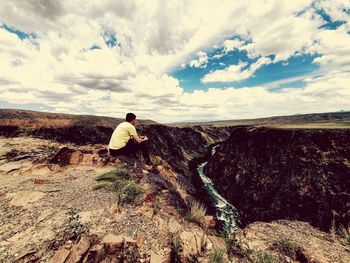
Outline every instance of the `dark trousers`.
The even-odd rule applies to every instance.
[[[117,150],[111,149],[109,149],[110,155],[114,156],[115,157],[123,155],[131,156],[129,155],[135,156],[137,152],[141,151],[144,159],[147,164],[151,164],[149,155],[148,150],[148,146],[147,141],[144,141],[140,143],[135,142],[132,138],[128,142],[124,147]]]

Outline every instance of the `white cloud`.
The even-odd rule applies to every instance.
[[[312,47],[313,51],[323,55],[315,59],[314,61],[321,64],[322,66],[327,67],[337,68],[345,70],[350,68],[350,44],[349,46],[350,40],[350,35],[344,30],[345,29],[341,27],[336,30],[326,30],[318,33],[317,36],[318,42]]]
[[[285,60],[299,52],[303,52],[312,46],[316,32],[318,31],[318,27],[322,24],[318,21],[311,20],[305,16],[301,17],[296,17],[289,16],[279,19],[273,23],[268,27],[260,28],[258,32],[256,28],[252,34],[252,42],[243,48],[247,51],[250,57],[276,55],[274,62]]]
[[[258,59],[255,63],[253,63],[247,68],[248,63],[244,63],[240,61],[237,65],[231,65],[221,70],[216,70],[205,75],[202,80],[203,83],[220,82],[233,82],[243,80],[248,78],[252,76],[261,66],[269,64],[272,62],[270,58],[263,57]]]
[[[215,117],[210,117],[206,119],[216,119],[222,118],[227,119],[236,119],[286,115],[298,113],[333,112],[342,109],[349,109],[350,93],[349,89],[350,79],[350,73],[338,73],[334,72],[326,77],[311,77],[306,80],[306,86],[302,88],[288,88],[278,91],[272,92],[263,87],[246,88],[234,89],[236,88],[210,89],[207,91],[197,91],[183,96],[183,101],[187,104],[189,109],[187,117],[189,119],[194,116],[199,119],[205,119],[205,114],[201,114],[201,107],[204,106],[207,112],[215,114]]]
[[[247,63],[241,62],[240,62],[236,65],[231,65],[222,70],[216,70],[205,75],[202,80],[203,83],[218,82],[232,82],[237,81],[248,78],[250,74],[249,70],[243,70],[243,68],[247,66]]]
[[[40,104],[44,109],[77,113],[92,113],[119,117],[131,109],[137,111],[139,117],[151,118],[161,121],[177,121],[183,119],[205,119],[264,116],[299,112],[326,111],[347,108],[343,98],[348,99],[349,76],[344,71],[349,69],[349,16],[341,10],[349,4],[347,0],[327,1],[317,1],[317,8],[322,8],[335,20],[345,20],[345,24],[333,31],[318,28],[324,22],[311,6],[309,0],[282,1],[278,0],[257,1],[207,0],[181,1],[175,0],[169,1],[63,0],[30,0],[0,1],[0,24],[6,24],[27,33],[35,33],[36,39],[22,39],[0,27],[0,101],[22,105],[27,104]],[[210,88],[206,91],[185,92],[181,86],[181,81],[169,75],[173,68],[189,64],[195,67],[204,67],[210,62],[207,53],[214,46],[222,46],[225,53],[235,49],[246,50],[251,58],[260,58],[250,66],[243,63],[210,73],[203,78],[204,83],[214,82],[237,81],[252,76],[259,67],[273,62],[265,56],[275,55],[274,62],[286,60],[295,54],[306,53],[319,53],[323,55],[315,60],[324,70],[320,79],[311,78],[304,89],[290,89],[273,94],[263,87],[215,89]],[[116,33],[117,45],[111,49],[106,44],[102,34],[107,31]],[[238,35],[242,40],[227,40]],[[94,44],[102,49],[89,50]],[[297,12],[304,11],[301,16],[296,16]],[[330,87],[323,86],[321,80]],[[328,100],[321,96],[327,94]],[[292,104],[286,103],[295,100]]]
[[[207,65],[208,61],[208,57],[206,53],[201,51],[197,53],[197,59],[191,60],[189,64],[190,67],[201,68],[205,68]]]
[[[344,21],[349,22],[350,20],[350,15],[343,11],[345,10],[349,10],[350,4],[348,0],[327,1],[322,0],[324,1],[316,1],[315,3],[315,7],[323,10],[330,16],[333,21]]]
[[[224,52],[228,53],[229,52],[235,50],[233,49],[237,49],[243,46],[244,44],[244,42],[237,39],[233,39],[235,40],[226,40],[223,44]]]

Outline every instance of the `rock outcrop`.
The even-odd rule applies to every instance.
[[[209,161],[205,169],[206,175],[212,179],[222,195],[236,207],[247,223],[261,220],[266,221],[281,219],[304,220],[327,231],[334,224],[340,224],[347,225],[350,220],[349,206],[350,202],[350,130],[344,130],[331,129],[327,130],[297,129],[280,129],[239,127],[234,129],[230,137],[218,148],[216,153]]]
[[[237,234],[237,239],[248,248],[253,251],[264,251],[274,256],[279,259],[278,262],[302,262],[309,263],[348,262],[350,257],[350,250],[339,243],[336,236],[322,232],[314,228],[307,223],[298,221],[279,220],[270,223],[256,222],[249,225],[241,232]]]
[[[77,145],[102,144],[106,148],[114,129],[123,119],[96,116],[44,113],[20,110],[0,110],[0,136],[14,137],[19,136],[28,136],[52,140],[62,143],[72,143]],[[205,154],[208,145],[212,143],[226,139],[229,135],[231,127],[196,126],[190,127],[179,127],[162,125],[150,120],[140,120],[137,129],[140,134],[149,136],[150,141],[149,146],[151,154],[160,156],[169,162],[175,170],[186,176],[190,176],[188,165],[189,161],[194,158]],[[74,162],[74,158],[77,163],[83,155],[76,155],[70,160],[66,158],[65,162]],[[88,152],[83,152],[84,156],[86,162],[90,162]],[[60,153],[69,156],[73,153],[66,149]]]

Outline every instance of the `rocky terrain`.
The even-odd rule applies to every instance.
[[[112,133],[116,126],[124,120],[120,119],[105,117],[91,116],[48,113],[20,110],[12,110],[0,109],[0,136],[12,137],[21,136],[27,136],[53,140],[62,143],[71,143],[79,145],[94,144],[101,144],[108,145]],[[147,135],[152,143],[149,144],[150,151],[157,155],[166,156],[168,161],[171,162],[175,170],[188,175],[188,161],[205,153],[207,145],[227,138],[231,129],[230,127],[209,127],[205,126],[183,127],[184,128],[162,125],[150,120],[138,120],[138,124],[137,129],[140,134]]]
[[[153,161],[156,165],[156,171],[147,171],[137,159],[111,159],[105,157],[103,145],[85,146],[68,145],[48,140],[23,137],[0,139],[1,158],[0,165],[1,186],[0,257],[0,262],[169,262],[224,262],[228,260],[235,262],[346,262],[350,255],[349,247],[341,245],[337,236],[320,232],[307,224],[295,221],[280,221],[269,223],[254,223],[230,236],[223,235],[215,229],[215,219],[209,215],[204,216],[199,224],[188,219],[185,215],[195,190],[193,186],[186,178],[175,172],[169,164],[159,156],[153,156]],[[120,204],[115,191],[107,188],[98,189],[99,182],[95,180],[102,174],[126,168],[131,179],[144,189],[142,197],[138,202],[130,204]],[[267,258],[274,261],[258,261]]]
[[[106,145],[116,124],[123,120],[101,117],[51,114],[11,110],[0,110],[0,262],[219,262],[350,262],[350,247],[346,238],[329,231],[329,222],[346,225],[348,218],[347,210],[349,163],[348,131],[292,130],[279,130],[266,128],[201,125],[186,127],[177,127],[158,124],[151,121],[140,122],[138,130],[149,137],[153,169],[147,170],[141,160],[129,157],[111,158],[106,151]],[[242,228],[231,234],[221,231],[213,209],[202,210],[195,205],[197,201],[207,204],[205,192],[193,171],[198,163],[210,157],[206,171],[222,194],[237,207],[245,223]],[[295,192],[301,196],[311,213],[294,204]],[[209,146],[217,143],[221,143],[215,155],[211,158]],[[293,216],[282,207],[281,201],[300,216]],[[293,146],[287,147],[292,138],[294,142]],[[334,210],[330,219],[327,212]],[[322,180],[315,176],[321,174]],[[258,187],[253,184],[258,181]]]
[[[228,140],[221,144],[213,158],[210,159],[206,168],[206,174],[214,181],[216,186],[226,199],[236,206],[247,223],[260,220],[265,221],[280,219],[286,219],[307,221],[313,225],[327,231],[335,226],[347,225],[350,221],[350,130],[309,129],[281,129],[242,127],[237,127],[232,132]]]

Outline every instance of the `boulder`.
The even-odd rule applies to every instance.
[[[114,203],[108,208],[108,212],[111,214],[115,214],[121,211],[120,207],[115,203]]]
[[[216,225],[216,221],[213,216],[206,216],[205,215],[204,220],[202,220],[201,224],[204,229],[214,228]]]
[[[24,192],[20,192],[16,193],[12,199],[9,204],[10,207],[15,206],[20,206],[26,208],[30,207],[32,204],[33,203],[39,200],[46,195],[45,193],[37,191],[22,191]]]
[[[92,165],[92,155],[90,154],[83,154],[82,160],[81,163],[83,165]]]
[[[138,212],[144,216],[150,219],[152,219],[154,215],[154,208],[147,206],[141,206],[143,207],[139,208]]]
[[[141,247],[142,247],[146,239],[146,236],[144,234],[140,234],[137,236],[136,245],[136,246],[140,248]]]
[[[103,239],[102,242],[104,245],[108,254],[114,254],[121,251],[123,249],[124,245],[135,245],[137,241],[128,236],[122,235],[107,234]]]
[[[117,236],[112,234],[108,234],[103,238],[102,242],[105,246],[107,253],[115,253],[121,251],[121,250],[123,247],[124,243],[124,239],[123,235],[119,235]]]
[[[82,235],[84,236],[81,236],[78,243],[73,245],[73,246],[71,249],[70,253],[65,262],[66,263],[74,263],[81,262],[83,258],[91,246],[93,241],[92,237],[86,235]]]
[[[226,255],[227,253],[227,247],[226,243],[224,239],[220,237],[209,235],[208,234],[207,247],[211,247],[213,251],[220,251],[225,253]]]
[[[105,159],[101,157],[97,154],[92,154],[92,165],[99,167],[104,167],[106,163],[106,159]]]
[[[100,262],[104,259],[106,255],[106,251],[105,247],[101,244],[97,244],[92,246],[84,258],[82,262],[85,263],[96,263]]]
[[[70,165],[77,165],[82,161],[83,157],[82,153],[80,152],[82,151],[75,151],[71,154],[69,162]]]
[[[260,250],[274,250],[274,252],[279,251],[276,248],[276,241],[283,240],[298,247],[295,257],[300,262],[349,262],[350,254],[350,250],[348,246],[341,245],[338,240],[332,238],[331,234],[323,232],[313,227],[309,224],[305,222],[284,220],[279,220],[270,223],[260,222],[255,222],[249,225],[241,232],[237,232],[237,238],[243,243],[248,245],[250,249],[257,251]]]
[[[207,238],[203,230],[199,229],[193,229],[191,230],[186,230],[177,235],[176,239],[178,240],[179,245],[182,249],[181,256],[184,260],[190,256],[193,255],[198,255],[202,253],[203,249],[206,244],[207,240]]]
[[[164,261],[163,257],[159,255],[153,251],[151,251],[150,263],[163,263]]]
[[[182,226],[175,220],[171,218],[170,218],[168,222],[168,229],[171,234],[175,234],[176,233],[181,229],[182,229]]]
[[[51,263],[64,263],[68,257],[70,253],[70,250],[63,248],[59,250],[55,253],[55,254],[51,261]]]

